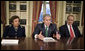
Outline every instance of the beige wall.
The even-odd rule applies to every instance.
[[[58,1],[57,4],[58,2],[57,7],[57,14],[58,20],[57,18],[58,22],[57,25],[58,30],[60,26],[63,25],[64,25],[65,21],[64,23],[65,19],[65,15],[64,11],[65,13],[64,9],[65,11],[64,7],[65,5],[64,1]]]
[[[27,20],[28,18],[27,22],[27,26],[29,28],[25,31],[27,31],[26,35],[28,36],[26,37],[31,37],[32,33],[32,19],[33,7],[33,1],[29,1],[27,2],[28,4],[28,11],[27,9],[28,13],[27,11],[28,16]]]

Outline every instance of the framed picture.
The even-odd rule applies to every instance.
[[[20,1],[20,3],[26,3],[26,1]]]
[[[66,3],[72,3],[72,1],[66,1]]]
[[[16,1],[9,1],[9,3],[16,3]]]
[[[68,5],[67,7],[66,5],[66,12],[68,13],[72,12],[72,6]]]
[[[74,1],[74,3],[81,3],[81,1]]]
[[[73,7],[73,12],[80,12],[81,10],[81,8],[79,7]]]
[[[22,25],[26,25],[26,19],[20,19],[20,24]]]
[[[74,21],[73,25],[78,26],[79,26],[80,22],[81,21]]]
[[[9,10],[12,11],[16,11],[16,4],[9,4]]]
[[[26,10],[26,5],[20,5],[20,10]]]

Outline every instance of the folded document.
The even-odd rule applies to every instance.
[[[51,37],[46,37],[42,40],[45,42],[56,42],[56,40]]]
[[[2,39],[1,44],[4,45],[17,45],[19,41],[20,40],[10,39]]]

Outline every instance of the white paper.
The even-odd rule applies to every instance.
[[[18,45],[19,40],[11,39],[2,39],[1,44],[4,45]]]
[[[56,42],[56,40],[51,37],[46,37],[42,40],[45,42]]]

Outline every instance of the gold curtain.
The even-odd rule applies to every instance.
[[[83,31],[82,32],[84,36],[84,4],[83,2],[82,14],[82,24],[81,24],[83,27]]]
[[[53,23],[57,24],[57,1],[51,1],[49,2],[50,4],[50,8],[52,20]]]
[[[1,21],[3,25],[3,30],[4,32],[4,28],[6,23],[6,8],[5,1],[1,1]]]
[[[42,1],[33,1],[33,10],[32,23],[32,34],[33,32],[35,27],[38,22],[38,21],[40,14],[42,3]]]

